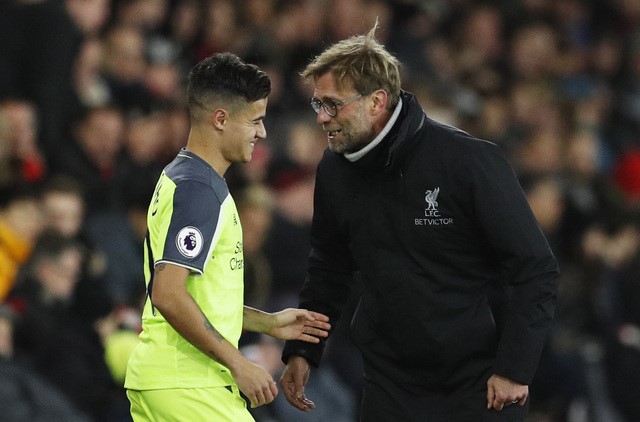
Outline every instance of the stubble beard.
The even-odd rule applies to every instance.
[[[333,152],[337,154],[349,154],[354,153],[360,150],[370,143],[374,138],[372,131],[370,132],[362,132],[355,134],[347,134],[344,130],[337,136],[343,135],[343,139],[341,142],[337,142],[330,140],[328,142],[328,148]]]

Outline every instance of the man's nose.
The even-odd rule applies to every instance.
[[[328,113],[323,109],[325,108],[321,107],[317,114],[317,118],[316,119],[318,124],[321,125],[328,123],[331,119],[332,117],[328,115]]]

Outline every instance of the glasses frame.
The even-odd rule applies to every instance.
[[[358,94],[352,97],[341,100],[336,101],[332,100],[321,100],[314,97],[311,98],[310,101],[311,106],[317,115],[319,113],[321,108],[323,109],[328,116],[333,117],[337,115],[339,107],[346,105],[368,95],[369,94]],[[336,111],[329,111],[332,109]]]

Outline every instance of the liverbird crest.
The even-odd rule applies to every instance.
[[[427,190],[425,194],[425,201],[427,202],[428,206],[427,205],[427,210],[436,210],[438,205],[437,201],[436,200],[439,193],[439,187],[438,187],[433,190]]]

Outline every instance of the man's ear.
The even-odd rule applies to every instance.
[[[227,111],[223,109],[216,109],[211,112],[209,116],[210,122],[214,128],[219,130],[223,130],[229,115]]]
[[[378,89],[372,93],[372,106],[371,110],[373,115],[377,115],[385,111],[387,107],[388,95],[386,91],[382,89]]]

